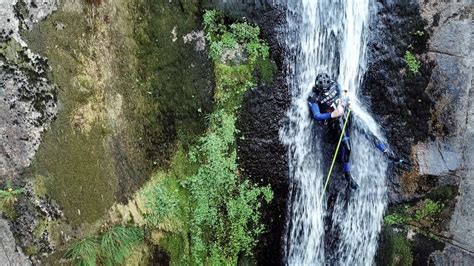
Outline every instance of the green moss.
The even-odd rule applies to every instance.
[[[47,190],[46,184],[45,183],[47,179],[47,178],[41,175],[36,175],[34,178],[33,182],[34,186],[34,193],[36,197],[42,197],[46,196]]]
[[[134,12],[136,28],[134,30],[134,37],[137,41],[138,48],[137,53],[140,86],[151,95],[153,101],[152,108],[144,114],[148,119],[144,121],[144,126],[146,142],[150,143],[147,148],[148,154],[158,159],[159,164],[168,159],[174,151],[175,144],[178,139],[185,147],[196,141],[196,136],[202,133],[206,128],[205,117],[211,111],[212,103],[212,84],[209,79],[212,75],[210,62],[203,53],[195,52],[194,43],[184,43],[182,36],[198,28],[198,3],[194,1],[172,1],[137,0]]]
[[[428,194],[428,196],[431,200],[440,202],[447,203],[455,199],[455,198],[458,194],[458,188],[455,186],[443,186]]]
[[[191,256],[189,238],[187,234],[183,232],[178,233],[166,234],[164,238],[159,242],[160,246],[164,248],[164,249],[170,257],[170,261],[175,265],[192,265],[190,257]]]
[[[255,70],[257,77],[257,79],[261,81],[261,82],[270,83],[273,81],[274,75],[277,69],[277,67],[274,61],[267,59],[259,59],[256,61]]]
[[[89,95],[85,95],[74,86],[75,77],[80,75],[81,67],[80,54],[87,54],[87,47],[82,45],[92,33],[91,29],[87,27],[86,14],[78,12],[60,10],[52,15],[25,36],[31,48],[37,52],[47,57],[52,70],[50,77],[60,88],[58,97],[62,107],[50,130],[44,134],[42,144],[36,156],[31,172],[31,177],[42,176],[36,186],[41,188],[39,193],[44,195],[43,186],[47,189],[47,194],[57,201],[63,209],[66,216],[72,224],[79,224],[83,222],[92,222],[100,218],[114,201],[114,193],[117,189],[117,179],[113,173],[113,166],[106,151],[106,130],[104,125],[99,123],[93,123],[88,134],[81,133],[72,124],[73,111],[87,101]],[[56,29],[56,23],[63,23],[65,27],[61,30]]]
[[[404,235],[400,233],[392,233],[390,237],[389,247],[390,253],[389,259],[390,263],[389,265],[396,266],[404,266],[413,264],[413,256],[411,248],[411,245]]]
[[[169,156],[175,152],[177,138],[182,139],[183,146],[192,143],[205,128],[205,116],[210,111],[212,87],[209,83],[210,65],[205,55],[195,51],[193,44],[185,44],[181,36],[197,28],[197,2],[187,0],[184,7],[176,2],[131,0],[123,2],[104,2],[99,6],[82,7],[77,10],[60,8],[25,36],[32,49],[48,58],[51,70],[50,79],[59,86],[60,111],[50,130],[46,132],[29,176],[34,180],[35,175],[43,176],[47,194],[57,201],[64,211],[69,222],[75,226],[85,222],[91,223],[102,217],[118,196],[125,198],[119,191],[128,191],[135,185],[149,176],[152,168],[165,167],[169,162]],[[173,41],[172,31],[175,26],[177,39]],[[58,29],[57,24],[63,24],[62,29]]]

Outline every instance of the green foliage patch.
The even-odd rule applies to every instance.
[[[415,74],[419,72],[419,69],[421,64],[419,60],[409,51],[406,51],[404,58],[408,68],[409,69],[411,73]]]
[[[237,112],[241,104],[244,93],[256,84],[255,70],[262,60],[268,60],[268,46],[259,39],[260,29],[245,22],[238,22],[228,25],[224,23],[224,16],[217,11],[209,10],[204,13],[204,26],[209,47],[209,55],[213,62],[216,85],[214,92],[214,110],[207,116],[208,130],[199,140],[197,144],[191,146],[187,155],[174,158],[170,172],[162,176],[160,181],[149,190],[144,190],[147,209],[151,209],[146,218],[149,226],[158,225],[165,217],[172,219],[179,215],[185,224],[181,229],[166,233],[160,243],[170,255],[172,264],[195,265],[236,265],[239,254],[251,255],[260,234],[265,230],[260,221],[260,209],[263,202],[269,202],[273,196],[270,187],[260,187],[250,183],[246,177],[240,175],[237,163],[237,154],[235,138]],[[175,170],[187,168],[193,169],[192,173]],[[179,180],[180,187],[172,185],[175,180]]]
[[[192,205],[191,212],[191,251],[193,255],[193,261],[198,264],[206,263],[215,264],[236,264],[238,255],[242,253],[250,255],[258,236],[263,230],[263,225],[259,223],[260,215],[259,211],[261,206],[260,198],[268,202],[272,199],[272,193],[269,187],[258,187],[251,184],[238,175],[236,160],[235,137],[235,116],[219,109],[210,116],[210,129],[207,135],[202,138],[200,144],[189,153],[192,161],[202,163],[196,174],[187,178],[184,184],[189,191]]]
[[[153,186],[149,186],[144,189],[142,193],[143,193],[145,201],[145,206],[148,212],[145,215],[146,222],[152,225],[157,225],[162,222],[167,218],[172,218],[170,217],[176,216],[179,206],[179,202],[178,189],[175,185],[174,178],[165,178],[160,180],[155,184]]]
[[[396,209],[391,213],[384,217],[384,223],[388,225],[403,225],[415,223],[418,223],[424,220],[434,221],[435,216],[443,209],[444,205],[443,203],[429,199],[426,199],[413,206],[406,205]]]
[[[237,22],[227,26],[224,22],[224,15],[218,11],[212,10],[207,10],[203,16],[203,22],[206,33],[206,37],[210,44],[209,55],[214,61],[223,61],[222,57],[226,52],[244,52],[249,63],[252,64],[259,58],[268,58],[269,54],[269,47],[259,38],[260,30],[259,26],[253,26],[245,22]]]

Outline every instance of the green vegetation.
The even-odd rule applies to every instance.
[[[413,206],[406,205],[396,209],[391,213],[384,217],[384,223],[388,225],[393,225],[397,224],[399,225],[416,224],[425,220],[429,220],[431,224],[434,220],[435,216],[443,209],[444,205],[443,203],[437,202],[430,199],[426,199]]]
[[[206,11],[204,15],[204,26],[210,49],[210,56],[214,63],[214,71],[216,82],[216,88],[214,98],[216,103],[214,111],[210,116],[208,132],[189,153],[190,160],[200,166],[196,174],[192,175],[184,180],[183,184],[188,191],[191,206],[190,223],[192,262],[199,264],[236,264],[239,254],[245,254],[250,255],[260,233],[264,230],[259,221],[260,217],[261,198],[268,203],[272,198],[272,193],[269,187],[259,187],[252,185],[238,173],[236,159],[235,127],[236,113],[242,100],[242,95],[256,83],[252,75],[257,59],[268,57],[268,46],[258,38],[260,28],[249,25],[245,22],[234,23],[229,26],[225,24],[222,14],[215,11]],[[229,57],[229,54],[242,52],[241,46],[245,51],[243,56]]]
[[[136,227],[132,227],[116,226],[98,237],[89,236],[75,243],[68,251],[65,255],[66,258],[72,261],[74,265],[86,266],[99,264],[102,265],[121,265],[128,256],[134,247],[140,244],[144,238],[143,231]]]
[[[206,262],[222,264],[228,263],[236,264],[239,253],[250,254],[255,244],[257,236],[263,231],[263,227],[259,223],[259,211],[260,207],[259,198],[263,196],[267,203],[272,197],[272,192],[268,187],[260,188],[249,184],[248,181],[244,181],[237,175],[236,154],[234,139],[235,127],[235,117],[221,110],[212,114],[210,121],[211,127],[208,134],[201,139],[201,144],[190,153],[191,160],[202,164],[197,173],[186,179],[185,186],[190,190],[190,201],[193,206],[191,215],[191,242],[193,259],[196,263],[201,264]]]
[[[177,141],[173,146],[169,146],[174,155],[170,157],[168,170],[159,170],[137,194],[137,201],[143,202],[142,219],[148,242],[158,245],[170,255],[172,265],[236,265],[239,256],[246,255],[251,256],[259,235],[265,230],[260,220],[262,203],[271,201],[273,195],[270,187],[259,187],[240,174],[237,163],[236,124],[238,112],[245,92],[263,79],[270,80],[275,65],[269,60],[268,46],[258,38],[260,30],[244,22],[237,22],[229,25],[225,24],[224,16],[216,11],[207,11],[204,15],[204,25],[214,72],[215,84],[213,99],[214,104],[209,106],[201,113],[195,112],[196,118],[205,117],[204,123],[199,124],[200,119],[194,121],[191,127],[198,130],[191,130],[188,125],[177,125]],[[118,227],[97,237],[89,237],[77,243],[68,251],[67,256],[74,264],[89,265],[92,261],[104,264],[121,264],[125,256],[135,244],[141,242],[143,234],[133,237],[123,236],[131,227]],[[167,37],[173,42],[169,35],[169,28],[166,36],[158,36],[151,29],[164,26],[157,23],[148,12],[162,9],[142,10],[148,24],[137,29],[138,46],[148,47],[138,55],[139,60],[150,61],[143,64],[143,73],[155,72],[163,68],[163,60],[171,62],[175,59],[168,57],[175,47],[157,46],[156,50],[152,50],[153,43]],[[190,95],[181,100],[166,94],[178,90],[188,91],[188,88],[173,88],[177,83],[174,70],[162,76],[156,75],[139,77],[144,86],[150,89],[150,94],[161,102],[159,107],[166,114],[173,105],[179,105],[178,109],[184,116],[190,111],[179,108],[190,107],[197,110],[196,99]],[[195,137],[200,127],[208,128],[199,138]],[[172,81],[169,88],[163,87],[164,77],[168,83]],[[178,102],[164,102],[170,99],[179,100]],[[179,23],[170,18],[169,24]],[[160,138],[162,134],[156,134],[155,138]],[[162,58],[153,55],[160,53]],[[175,70],[181,72],[181,67]]]
[[[7,181],[5,187],[5,189],[0,189],[0,210],[9,218],[14,218],[16,214],[15,211],[15,204],[18,200],[18,196],[23,193],[23,189],[21,188],[13,188],[11,182]]]
[[[415,215],[415,220],[419,221],[427,217],[435,215],[442,209],[443,205],[439,203],[435,202],[429,199],[428,199],[424,201],[423,207],[416,210]]]
[[[389,252],[389,265],[396,266],[404,266],[413,264],[413,255],[411,250],[411,246],[409,242],[403,234],[399,233],[390,233]]]
[[[419,72],[419,69],[421,64],[419,60],[409,51],[406,51],[404,58],[409,70],[411,71],[411,73],[415,74]]]
[[[210,49],[209,55],[213,62],[216,85],[214,93],[214,110],[208,117],[208,128],[206,134],[200,138],[197,144],[190,147],[189,152],[185,157],[180,149],[179,154],[172,159],[170,172],[157,174],[154,188],[143,189],[143,193],[148,210],[145,217],[150,229],[161,228],[168,232],[160,240],[160,244],[170,254],[172,263],[183,264],[236,265],[239,254],[251,255],[259,235],[263,232],[264,228],[260,221],[260,210],[262,201],[269,202],[273,196],[269,187],[259,187],[250,183],[246,178],[240,175],[237,166],[235,134],[236,115],[241,103],[243,94],[257,83],[254,74],[262,60],[268,60],[268,47],[258,38],[259,29],[244,22],[226,25],[222,14],[215,11],[207,11],[204,15],[204,26]],[[185,222],[178,228],[170,228],[164,225],[171,220]],[[178,179],[180,186],[175,186]]]
[[[384,219],[384,223],[388,225],[403,224],[405,224],[410,221],[409,217],[396,213],[392,214],[390,214],[385,216]]]
[[[87,237],[75,243],[68,251],[65,255],[66,258],[71,260],[74,265],[85,266],[96,265],[97,259],[100,255],[100,245],[96,239],[92,237]]]

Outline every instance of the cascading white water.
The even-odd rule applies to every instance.
[[[351,128],[352,149],[351,158],[353,176],[360,186],[358,190],[351,193],[349,199],[338,196],[332,215],[332,229],[340,232],[332,262],[342,265],[371,265],[375,254],[377,236],[380,231],[382,217],[385,206],[385,181],[387,162],[375,149],[370,136],[384,139],[376,123],[356,98],[365,66],[365,58],[366,36],[369,17],[369,0],[341,0],[337,1],[315,0],[288,1],[288,29],[285,38],[290,55],[288,62],[288,84],[291,91],[292,104],[288,113],[289,124],[280,131],[281,140],[289,147],[289,169],[291,184],[288,210],[289,216],[285,241],[285,257],[287,265],[321,265],[329,262],[324,249],[325,226],[323,219],[326,211],[325,201],[319,203],[319,199],[327,169],[323,169],[320,144],[323,135],[313,129],[313,124],[308,113],[307,99],[317,73],[326,72],[338,77],[337,80],[343,89],[348,89],[352,99],[353,121]]]

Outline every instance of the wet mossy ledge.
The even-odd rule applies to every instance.
[[[134,242],[137,251],[130,254],[136,260],[142,260],[151,254],[150,250],[162,250],[173,265],[236,265],[241,257],[251,257],[259,236],[265,229],[261,221],[261,207],[272,200],[273,194],[269,186],[258,186],[252,183],[239,172],[237,162],[236,121],[245,92],[254,87],[260,82],[271,79],[275,64],[269,60],[269,47],[259,38],[260,30],[244,21],[232,21],[219,11],[209,10],[203,14],[203,24],[209,55],[212,62],[215,83],[212,108],[206,120],[206,131],[193,143],[189,143],[187,136],[178,137],[177,148],[170,160],[169,167],[156,172],[150,181],[143,186],[127,204],[116,204],[109,211],[109,217],[101,227],[112,228],[118,224],[126,225],[131,228],[141,228],[144,234],[140,241]],[[70,257],[77,265],[97,260],[105,263],[98,253],[94,253],[90,247],[97,244],[103,233],[97,237],[89,236],[71,247],[67,254],[74,254]],[[148,252],[143,252],[144,242]],[[126,251],[134,249],[131,244]]]
[[[445,235],[449,220],[454,210],[458,188],[455,186],[448,185],[439,188],[429,193],[423,198],[402,204],[398,204],[390,207],[385,217],[381,237],[379,252],[377,256],[377,265],[425,265],[430,259],[430,255],[436,250],[442,250],[446,244],[450,242],[449,235]]]

